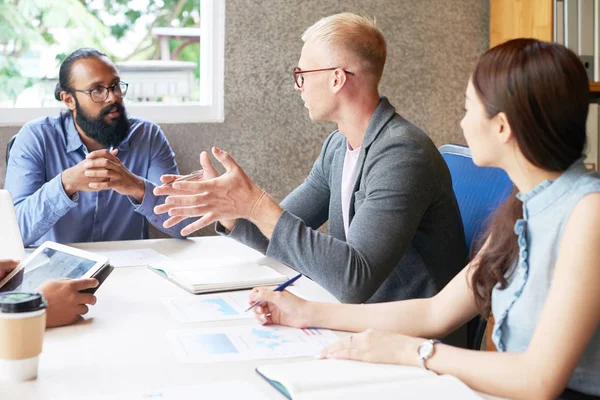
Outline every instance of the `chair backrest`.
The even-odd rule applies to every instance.
[[[473,163],[470,148],[461,145],[450,144],[441,146],[439,150],[447,164],[451,173],[453,188],[457,200],[463,223],[467,245],[469,252],[474,241],[486,230],[489,217],[508,196],[512,190],[513,184],[506,173],[502,169],[486,167],[478,167]]]
[[[496,168],[478,167],[473,163],[470,148],[461,145],[450,144],[439,147],[439,150],[448,165],[451,175],[453,187],[463,222],[469,252],[474,241],[486,230],[489,217],[511,192],[513,185],[506,173],[502,170]],[[470,349],[479,350],[486,330],[486,320],[478,316],[467,324],[467,344]]]
[[[6,151],[5,159],[6,165],[7,166],[9,161],[10,155],[10,151],[13,145],[17,135],[15,134],[8,142],[7,144]]]

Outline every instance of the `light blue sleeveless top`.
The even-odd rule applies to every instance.
[[[545,181],[527,193],[520,193],[516,196],[523,202],[523,219],[516,220],[515,229],[520,250],[518,260],[506,273],[507,287],[500,291],[497,284],[492,293],[492,310],[495,320],[492,339],[499,351],[524,352],[528,347],[545,303],[553,276],[563,230],[574,207],[585,195],[600,191],[600,175],[586,171],[582,160],[578,160],[558,178],[554,181]],[[571,389],[590,394],[600,395],[600,328],[598,328],[580,360],[567,386]]]

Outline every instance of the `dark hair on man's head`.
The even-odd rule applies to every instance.
[[[56,86],[55,91],[55,99],[61,101],[60,95],[63,90],[68,92],[72,90],[71,83],[71,77],[72,65],[78,60],[82,59],[95,58],[99,59],[103,57],[107,57],[105,54],[98,50],[93,48],[81,48],[76,50],[65,58],[60,67],[59,74],[59,81]]]

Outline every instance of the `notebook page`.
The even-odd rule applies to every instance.
[[[165,272],[189,270],[194,271],[200,269],[218,268],[232,266],[239,266],[251,264],[254,265],[258,265],[257,262],[244,260],[238,257],[230,256],[223,256],[221,257],[200,257],[196,259],[177,260],[173,259],[163,260],[159,262],[155,262],[150,264],[153,268],[161,270]]]
[[[350,386],[354,387],[358,385],[404,379],[421,379],[436,376],[433,372],[423,370],[419,368],[397,365],[367,363],[355,361],[326,359],[328,360],[315,360],[283,364],[260,366],[257,370],[268,378],[279,382],[285,386],[292,395],[317,390]]]
[[[452,376],[446,375],[421,379],[374,383],[357,386],[348,386],[301,393],[299,396],[293,397],[294,400],[331,400],[335,399],[346,400],[362,400],[366,399],[389,400],[427,400],[450,399],[473,400],[482,400],[483,398],[478,395],[460,380]]]
[[[267,284],[278,282],[283,282],[288,279],[285,275],[281,274],[269,267],[259,265],[255,263],[248,262],[240,265],[215,268],[179,269],[169,271],[169,277],[196,290],[200,290],[204,288],[215,288],[236,286],[249,286]]]
[[[154,262],[149,265],[151,269],[162,272],[165,275],[171,277],[171,274],[176,271],[180,273],[186,271],[192,272],[201,269],[219,268],[221,267],[249,265],[247,264],[258,265],[255,262],[243,260],[237,257],[229,256],[224,256],[220,257],[200,257],[194,260],[180,260],[170,259],[162,260],[159,262]]]

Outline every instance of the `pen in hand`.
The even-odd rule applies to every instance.
[[[176,182],[187,181],[196,178],[201,177],[203,174],[203,169],[198,170],[194,171],[193,172],[187,175],[182,176],[171,181],[166,183],[164,183],[160,186],[170,186],[174,183]]]
[[[284,290],[293,283],[301,277],[303,277],[301,273],[278,286],[273,290],[275,292]],[[261,303],[262,302],[255,302],[249,306],[245,311],[246,312],[250,310]]]

